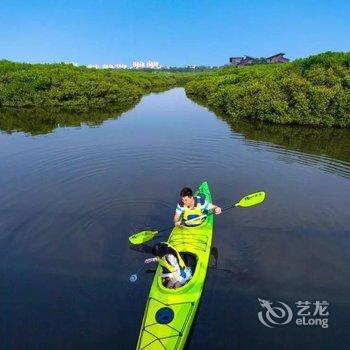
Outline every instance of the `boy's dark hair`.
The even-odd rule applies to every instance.
[[[153,246],[152,251],[153,255],[160,257],[163,257],[164,255],[171,254],[175,256],[176,258],[176,253],[172,248],[168,246],[167,242],[161,242],[159,243],[158,243]]]
[[[192,197],[193,195],[192,189],[187,187],[185,187],[181,190],[180,195],[182,197],[186,197],[184,196]]]

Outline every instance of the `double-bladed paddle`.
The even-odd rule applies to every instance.
[[[264,191],[260,192],[256,192],[245,196],[245,197],[241,198],[239,202],[229,206],[222,209],[222,212],[236,207],[250,207],[262,203],[264,200],[266,195]],[[144,243],[149,241],[153,239],[157,235],[162,232],[166,231],[173,228],[175,226],[170,226],[170,227],[158,230],[148,230],[142,231],[135,233],[129,237],[130,243],[136,245]],[[193,221],[195,221],[214,214],[214,212],[209,212],[211,213],[201,215],[201,216],[184,222],[185,225]]]

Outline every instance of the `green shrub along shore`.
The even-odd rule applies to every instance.
[[[0,64],[0,107],[49,107],[53,106],[75,108],[73,107],[94,108],[108,107],[114,104],[128,104],[137,102],[145,93],[167,89],[177,84],[174,74],[167,73],[103,70],[89,69],[85,67],[75,67],[69,64],[30,64],[18,63],[2,60]]]
[[[65,64],[34,64],[16,63],[4,60],[0,60],[0,110],[14,107],[84,109],[84,111],[116,108],[121,113],[124,105],[126,109],[138,102],[145,93],[165,90],[175,86],[184,86],[188,97],[199,100],[207,106],[224,114],[228,119],[251,118],[281,124],[301,124],[305,125],[350,127],[350,53],[338,53],[328,52],[321,54],[283,64],[267,64],[242,67],[229,67],[201,72],[178,72],[174,73],[141,71],[99,70]],[[7,125],[11,113],[6,112]]]
[[[196,77],[185,85],[187,95],[191,98],[198,99],[206,105],[225,114],[229,119],[250,118],[281,124],[297,124],[319,126],[327,126],[350,127],[350,52],[342,53],[328,52],[284,64],[260,65],[248,66],[243,68],[237,67],[227,67],[220,70]]]

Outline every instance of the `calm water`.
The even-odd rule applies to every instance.
[[[8,133],[12,129],[6,128],[0,135],[0,349],[134,349],[136,344],[145,304],[153,274],[141,273],[136,284],[129,283],[129,276],[139,268],[148,254],[130,249],[127,238],[132,232],[151,227],[158,228],[167,227],[171,222],[179,191],[184,185],[194,187],[205,179],[209,182],[215,202],[223,206],[231,204],[247,193],[265,189],[268,196],[264,205],[245,209],[234,209],[216,218],[214,245],[217,250],[217,267],[228,271],[210,269],[188,349],[348,349],[350,345],[350,209],[350,131],[277,126],[248,122],[228,123],[208,110],[187,99],[182,88],[144,97],[138,105],[116,119],[109,119],[95,126],[59,127],[53,121],[50,133],[33,132],[20,126],[13,129],[25,131]],[[328,301],[329,327],[311,326],[296,326],[297,301]],[[257,298],[287,303],[294,313],[293,322],[268,329],[258,321],[258,312],[263,310]]]

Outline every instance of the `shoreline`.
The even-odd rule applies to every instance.
[[[193,73],[138,72],[112,71],[99,71],[63,64],[23,64],[0,60],[0,111],[7,109],[20,109],[24,111],[31,109],[59,109],[80,110],[88,113],[117,108],[124,112],[119,107],[136,105],[141,98],[150,93],[165,91],[175,87],[183,87],[188,98],[197,101],[219,114],[227,116],[230,120],[247,119],[254,119],[270,123],[288,125],[302,125],[310,127],[327,127],[350,128],[350,52],[344,53],[325,52],[321,54],[283,64],[261,64],[242,67],[226,67],[212,71]]]

